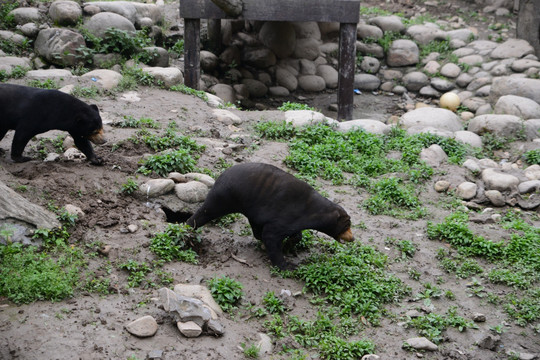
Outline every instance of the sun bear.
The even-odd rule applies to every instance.
[[[354,240],[350,227],[351,223],[350,217],[342,207],[332,202],[321,195],[307,183],[296,178],[292,175],[272,165],[261,163],[244,163],[232,167],[224,171],[218,178],[201,207],[185,222],[194,228],[200,227],[212,220],[231,213],[240,213],[246,216],[251,226],[254,237],[264,243],[268,255],[273,265],[283,270],[295,268],[285,261],[282,250],[283,240],[288,237],[300,239],[302,230],[313,229],[324,233],[338,240],[350,241]]]
[[[12,84],[0,84],[0,141],[9,130],[15,130],[11,148],[11,159],[16,162],[24,162],[32,159],[23,155],[23,150],[32,137],[50,130],[60,130],[67,131],[72,137],[77,148],[84,153],[89,161],[93,164],[98,165],[102,164],[103,160],[95,154],[90,141],[96,144],[101,144],[105,142],[103,134],[102,120],[96,105],[89,105],[71,95],[55,90],[48,90]]]

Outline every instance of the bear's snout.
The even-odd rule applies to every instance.
[[[354,237],[350,228],[347,229],[347,230],[342,233],[338,236],[338,240],[342,240],[345,242],[350,242],[354,241]]]
[[[89,136],[88,135],[88,140],[89,140],[93,143],[98,145],[106,143],[107,140],[105,138],[103,128],[101,128],[97,130]]]

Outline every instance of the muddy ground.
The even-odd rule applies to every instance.
[[[248,319],[244,312],[224,316],[225,336],[218,338],[204,336],[194,339],[184,338],[153,299],[157,294],[155,289],[127,288],[126,273],[114,265],[130,259],[151,263],[156,258],[148,249],[151,236],[167,226],[164,213],[150,200],[120,194],[120,188],[130,177],[141,183],[149,178],[135,173],[142,155],[152,152],[143,145],[115,147],[139,129],[111,127],[112,122],[121,121],[126,116],[151,118],[161,124],[161,132],[173,120],[182,133],[207,146],[197,165],[218,172],[222,163],[267,162],[286,169],[283,160],[287,154],[287,144],[257,139],[252,126],[259,121],[282,119],[284,113],[277,111],[232,111],[243,119],[242,125],[228,126],[217,121],[211,114],[211,107],[196,97],[154,88],[140,87],[137,92],[140,102],[122,101],[122,94],[87,101],[98,104],[106,124],[107,143],[94,149],[105,161],[104,166],[93,166],[86,162],[61,160],[47,164],[38,159],[18,165],[9,161],[12,131],[0,143],[0,179],[13,188],[26,186],[25,197],[42,206],[52,203],[58,206],[74,204],[86,213],[79,218],[70,241],[88,253],[88,269],[103,277],[109,277],[118,293],[106,296],[80,291],[73,298],[55,303],[41,301],[27,305],[16,305],[0,297],[0,359],[128,359],[145,359],[150,350],[164,350],[163,359],[243,359],[240,343],[256,343],[258,332],[264,332],[263,320]],[[389,270],[412,288],[412,294],[399,303],[386,307],[393,316],[384,317],[379,327],[366,326],[356,338],[366,338],[374,342],[380,359],[413,359],[419,356],[428,359],[506,359],[505,349],[531,353],[540,353],[540,338],[531,327],[520,327],[510,320],[500,306],[491,305],[485,299],[468,296],[467,282],[443,271],[435,257],[438,249],[448,245],[426,238],[426,221],[439,222],[450,213],[444,205],[449,199],[431,189],[433,183],[442,178],[456,184],[465,178],[465,171],[457,166],[443,165],[425,186],[418,188],[418,193],[429,214],[427,218],[415,221],[383,216],[372,216],[358,206],[368,195],[349,186],[336,186],[320,181],[321,185],[331,199],[345,208],[351,216],[353,225],[365,224],[365,229],[354,228],[357,240],[370,245],[389,256]],[[165,264],[163,269],[171,273],[175,283],[205,284],[208,278],[226,275],[244,284],[244,303],[260,304],[265,292],[287,289],[294,293],[303,291],[303,282],[272,275],[269,259],[252,236],[244,235],[247,222],[241,218],[228,229],[207,225],[203,232],[204,241],[197,265],[175,262]],[[450,301],[443,298],[434,301],[435,309],[442,314],[450,306],[457,305],[459,315],[469,318],[477,311],[486,314],[487,322],[478,324],[480,329],[461,332],[449,330],[438,352],[417,354],[402,349],[403,340],[417,336],[416,330],[403,327],[399,319],[406,311],[423,305],[412,299],[428,281],[454,293],[457,300]],[[400,115],[403,99],[397,96],[364,94],[355,98],[355,118],[367,117],[359,114]],[[157,335],[145,339],[135,338],[124,329],[125,324],[144,315],[153,315],[160,323]],[[507,322],[498,353],[475,346],[475,339],[503,322]],[[295,296],[292,314],[310,318],[317,309],[309,302],[311,294]],[[412,259],[402,262],[397,247],[388,242],[389,238],[412,241],[419,249]],[[497,226],[471,223],[470,228],[477,234],[496,241],[504,237]],[[305,101],[327,112],[323,103],[335,101],[335,94],[329,93],[317,97],[307,96]],[[26,147],[26,154],[37,158],[35,149],[41,137],[55,138],[60,132],[50,132],[39,136]],[[91,256],[97,243],[111,246],[109,256]],[[510,289],[485,282],[485,290],[503,296]],[[407,2],[387,2],[387,7],[408,9]],[[411,280],[407,272],[412,268],[420,272],[420,281]],[[124,231],[132,223],[139,227],[135,234]],[[238,144],[243,145],[231,153],[222,149]],[[308,254],[302,252],[293,262],[301,262]],[[288,358],[275,349],[274,359]],[[111,272],[104,271],[110,265]]]

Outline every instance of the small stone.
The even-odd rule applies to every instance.
[[[450,186],[450,182],[449,182],[445,180],[440,180],[435,183],[434,186],[435,191],[440,192],[444,192],[448,190]]]
[[[162,359],[163,354],[163,350],[151,350],[148,354],[147,356],[148,360],[152,360],[157,359],[157,360]]]
[[[474,313],[472,317],[472,320],[475,322],[484,322],[486,321],[486,317],[485,314],[479,313]]]
[[[479,347],[485,349],[491,350],[495,350],[498,345],[499,345],[500,341],[500,336],[489,334],[483,334],[477,342],[476,342]]]
[[[191,338],[198,337],[202,332],[202,328],[194,322],[193,321],[190,321],[186,322],[177,322],[177,326],[181,333],[185,336],[189,338]]]
[[[413,309],[406,312],[405,315],[411,318],[415,318],[419,317],[423,315],[422,313],[418,311]]]
[[[134,233],[138,230],[138,226],[134,224],[131,224],[127,226],[127,228],[130,233]]]
[[[272,342],[271,338],[267,335],[263,333],[259,333],[258,335],[260,339],[257,345],[259,349],[260,354],[271,354],[273,349]]]
[[[499,190],[488,190],[484,192],[486,196],[493,205],[497,207],[501,207],[505,205],[505,201],[504,197]]]
[[[460,198],[465,200],[469,200],[475,197],[476,195],[477,190],[477,186],[475,183],[469,182],[463,182],[457,187],[456,191],[456,195]]]
[[[410,345],[413,348],[419,350],[437,351],[438,350],[438,346],[427,339],[427,338],[423,337],[419,337],[417,338],[411,338],[406,340],[406,343]]]
[[[210,319],[206,324],[208,334],[216,336],[222,336],[224,333],[224,329],[222,324],[216,320],[212,319]]]
[[[379,360],[380,358],[380,356],[373,354],[367,354],[369,355],[365,355],[360,359],[363,360]]]
[[[139,337],[149,337],[153,336],[157,332],[158,326],[156,320],[152,316],[148,315],[136,320],[130,323],[125,326],[126,330],[133,335]]]

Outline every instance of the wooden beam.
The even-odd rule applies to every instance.
[[[241,15],[237,17],[232,17],[228,15],[210,0],[182,0],[180,3],[180,16],[184,18],[223,19],[255,20],[270,21],[307,21],[330,22],[355,23],[359,22],[359,14],[360,0],[243,0],[243,10]]]
[[[339,53],[338,78],[338,92],[337,96],[338,104],[338,121],[345,120],[351,120],[353,115],[353,102],[354,80],[356,53],[356,23],[340,23]]]
[[[221,19],[208,19],[208,23],[207,25],[209,45],[210,49],[209,50],[218,55],[221,51],[222,42],[221,29]]]
[[[200,82],[200,19],[185,18],[185,23],[184,48],[185,55],[184,60],[184,84],[189,87],[198,90]]]

